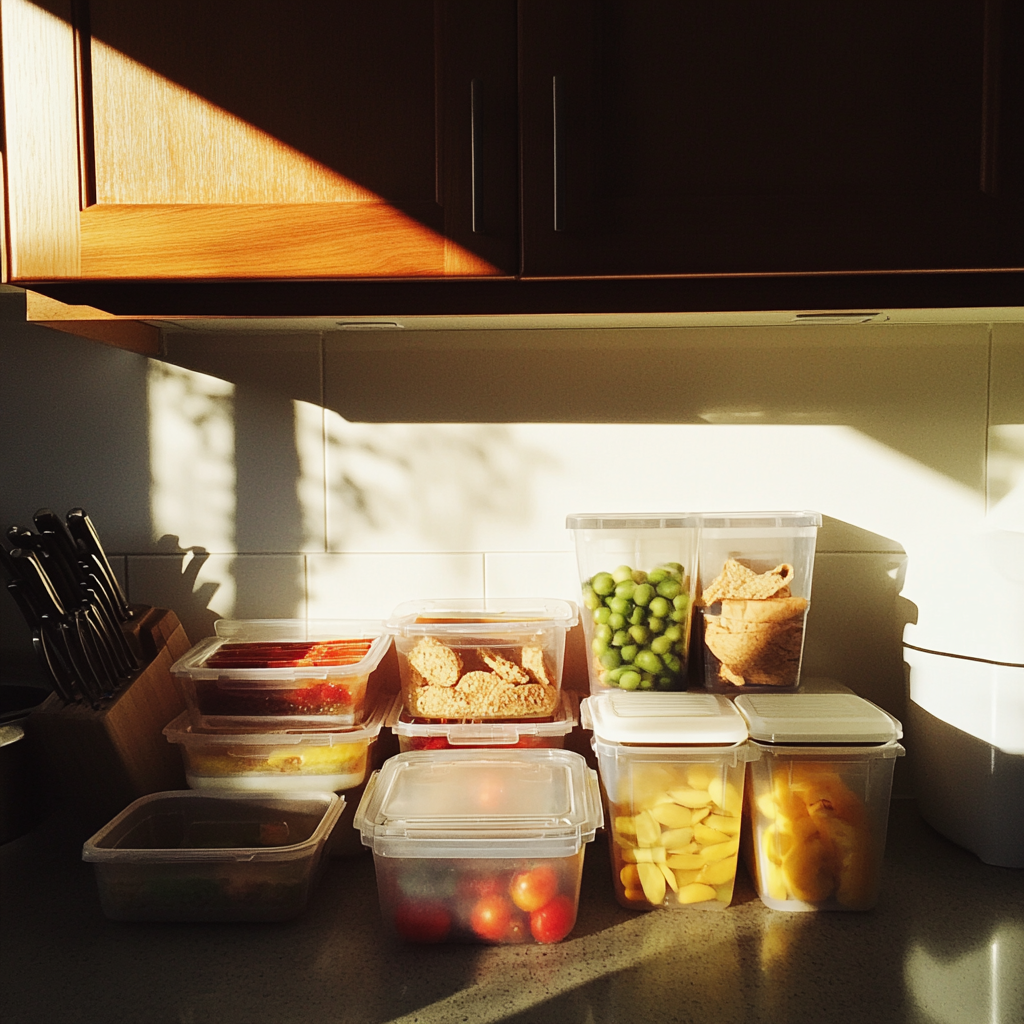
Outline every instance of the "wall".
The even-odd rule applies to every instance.
[[[216,617],[383,617],[402,600],[432,596],[576,596],[578,583],[567,512],[817,508],[826,518],[819,540],[803,672],[835,678],[901,716],[905,704],[900,635],[916,609],[899,595],[906,560],[925,539],[973,523],[1024,478],[1024,324],[987,323],[645,329],[492,331],[168,332],[168,364],[25,324],[21,295],[0,295],[3,368],[0,526],[27,525],[37,507],[86,507],[114,558],[132,601],[175,607],[194,641],[210,633]],[[3,682],[36,673],[26,632],[6,598],[0,604]],[[950,600],[969,597],[968,585],[949,567]]]

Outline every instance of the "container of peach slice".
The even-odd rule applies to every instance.
[[[744,829],[744,858],[761,899],[771,909],[793,911],[835,910],[860,911],[874,907],[878,898],[895,759],[903,754],[901,724],[877,706],[852,693],[799,693],[795,694],[753,694],[737,697],[734,703],[746,721],[758,758],[748,763],[745,810],[750,826]]]
[[[745,723],[726,697],[703,693],[633,693],[610,690],[581,701],[581,721],[592,733],[606,806],[614,891],[619,904],[638,911],[659,908],[721,910],[732,901],[739,849],[745,764],[751,755]]]

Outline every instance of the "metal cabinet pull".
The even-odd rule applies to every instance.
[[[470,121],[471,149],[471,226],[474,233],[482,234],[484,230],[482,212],[482,171],[481,148],[482,114],[482,82],[476,78],[470,82],[471,102],[471,116]]]
[[[559,232],[565,230],[565,148],[564,81],[560,76],[553,76],[552,81],[553,138],[553,229]]]

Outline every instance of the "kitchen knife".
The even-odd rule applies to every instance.
[[[80,549],[92,556],[101,570],[101,575],[109,581],[111,594],[115,597],[122,621],[126,621],[132,617],[131,609],[108,560],[97,532],[87,513],[81,508],[73,508],[67,514],[66,521],[69,532],[80,545]]]

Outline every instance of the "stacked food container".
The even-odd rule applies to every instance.
[[[309,623],[299,620],[219,621],[215,636],[201,641],[170,669],[186,701],[186,711],[164,729],[166,737],[181,748],[189,791],[155,794],[135,802],[84,845],[83,858],[95,864],[105,911],[113,918],[139,920],[276,920],[302,912],[326,856],[333,848],[348,794],[362,786],[373,763],[375,746],[388,706],[387,695],[370,693],[369,678],[391,644],[381,622],[352,621]]]
[[[387,623],[399,660],[401,692],[387,719],[402,748],[370,780],[354,819],[363,843],[373,850],[383,923],[396,938],[412,942],[550,943],[562,940],[575,924],[585,846],[603,821],[597,778],[580,755],[561,748],[575,721],[574,703],[561,689],[566,632],[578,620],[574,606],[563,600],[417,601],[398,606]]]
[[[746,720],[756,756],[749,765],[745,858],[763,903],[774,909],[797,911],[819,910],[868,910],[877,903],[895,757],[902,755],[900,722],[854,693],[753,694],[736,697],[735,705]]]

